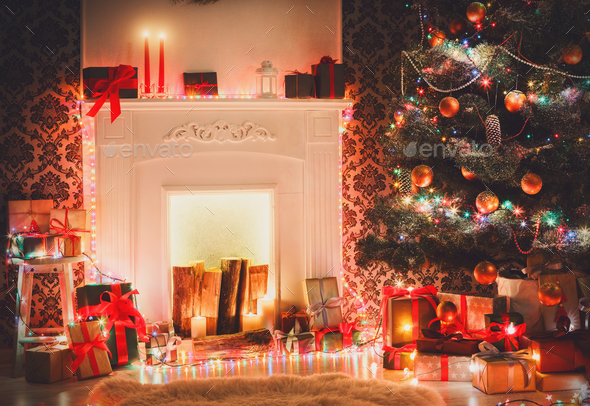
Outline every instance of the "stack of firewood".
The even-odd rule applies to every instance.
[[[205,261],[192,261],[189,265],[173,267],[173,323],[176,332],[185,337],[191,337],[191,318],[195,316],[206,317],[207,329],[207,336],[230,334],[241,331],[241,316],[250,313],[257,314],[257,300],[265,296],[267,292],[268,280],[268,265],[252,266],[252,259],[244,258],[221,258],[221,268],[205,269]]]

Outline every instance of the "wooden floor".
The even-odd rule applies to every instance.
[[[117,369],[112,375],[125,374],[144,383],[165,383],[180,379],[196,379],[210,377],[237,376],[265,376],[280,373],[306,375],[321,373],[340,372],[364,379],[382,379],[410,384],[410,379],[405,379],[401,371],[382,370],[379,356],[370,349],[357,355],[335,356],[324,354],[293,358],[286,357],[262,358],[246,361],[213,363],[190,368],[176,369],[155,368],[150,370],[143,368],[138,364]],[[110,379],[107,377],[78,381],[74,378],[50,384],[28,383],[24,378],[10,379],[10,365],[0,366],[0,404],[13,406],[38,405],[86,405],[92,388],[102,379]],[[539,392],[531,392],[506,395],[486,395],[471,386],[471,382],[434,382],[422,381],[418,384],[431,387],[439,391],[448,406],[490,406],[510,400],[525,399],[533,400],[543,405],[551,404],[546,399],[547,394]],[[574,391],[552,392],[553,401],[561,400],[566,404],[572,397]],[[371,363],[376,363],[377,369],[371,372]],[[392,406],[396,403],[392,397]],[[524,403],[528,406],[532,403]]]

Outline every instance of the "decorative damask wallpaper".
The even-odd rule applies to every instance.
[[[343,262],[345,279],[351,288],[362,297],[367,309],[367,322],[375,324],[379,310],[382,286],[394,284],[394,271],[383,265],[375,265],[366,269],[355,266],[357,254],[355,242],[371,230],[371,225],[364,220],[364,214],[371,206],[376,195],[387,195],[391,193],[392,176],[384,169],[383,152],[378,142],[378,136],[392,120],[388,117],[389,101],[392,95],[400,92],[400,77],[394,77],[392,73],[394,65],[398,63],[401,53],[412,41],[420,39],[421,31],[418,13],[404,2],[387,0],[343,0],[343,57],[346,67],[347,97],[354,100],[354,115],[343,141]],[[415,269],[405,281],[406,285],[421,286],[431,284],[444,291],[457,290],[468,292],[475,288],[471,274],[467,270],[430,268]],[[344,295],[350,300],[344,314],[349,321],[357,320],[358,300],[351,300],[350,293],[345,290]]]
[[[0,229],[8,231],[7,220],[7,200],[53,199],[55,208],[78,207],[82,206],[82,163],[80,130],[76,116],[76,102],[78,95],[80,55],[80,2],[76,0],[47,1],[39,0],[10,0],[4,3],[0,15],[0,58],[1,62],[0,85],[0,106],[2,121],[0,125]],[[55,327],[62,324],[58,274],[42,274],[35,277],[31,315],[33,327]],[[6,270],[5,261],[2,256],[0,303],[2,318],[0,322],[0,347],[12,347],[14,321],[15,273],[13,269]],[[82,284],[84,277],[83,267],[75,267],[75,286]]]

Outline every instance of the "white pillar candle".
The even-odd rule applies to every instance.
[[[275,313],[274,315],[275,307],[275,298],[269,298],[265,297],[257,300],[257,314],[261,316],[262,327],[270,330],[274,329],[275,323]]]
[[[260,328],[260,319],[261,319],[260,315],[249,313],[245,315],[240,316],[242,317],[242,331],[247,331],[256,330]]]
[[[207,335],[206,330],[206,318],[201,316],[191,317],[191,336],[192,338],[205,336]]]

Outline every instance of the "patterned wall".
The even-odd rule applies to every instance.
[[[392,94],[399,94],[400,77],[392,75],[393,68],[399,61],[401,51],[407,47],[411,41],[419,40],[421,33],[419,18],[416,10],[406,6],[406,2],[386,0],[343,0],[343,57],[346,67],[347,94],[354,102],[354,116],[343,139],[343,259],[345,278],[350,287],[360,295],[367,306],[367,319],[371,325],[377,319],[381,296],[381,286],[394,284],[394,271],[383,265],[374,265],[368,268],[360,268],[355,265],[357,254],[355,242],[369,232],[372,226],[364,220],[364,213],[371,207],[376,195],[387,195],[391,193],[392,176],[384,169],[383,152],[377,140],[379,135],[391,122],[388,118],[388,107]],[[443,270],[436,267],[424,267],[409,274],[405,281],[407,285],[420,286],[432,284],[439,289],[469,291],[473,288],[472,276],[465,270]],[[347,320],[357,320],[358,300],[350,301],[345,313]],[[351,298],[349,293],[345,291],[345,297]]]
[[[42,199],[54,199],[54,208],[79,207],[83,204],[81,142],[78,122],[75,116],[79,82],[80,44],[80,2],[76,0],[47,1],[39,0],[8,0],[0,11],[0,58],[1,62],[0,87],[0,107],[2,119],[0,134],[0,230],[7,230],[7,200]],[[55,327],[61,325],[61,309],[57,274],[36,275],[33,288],[32,327]],[[4,309],[0,323],[0,347],[12,347],[14,319],[6,307],[14,312],[13,289],[14,271],[8,270],[8,282],[3,258],[1,273],[0,307]],[[84,273],[80,267],[75,267],[75,286],[83,283]]]

